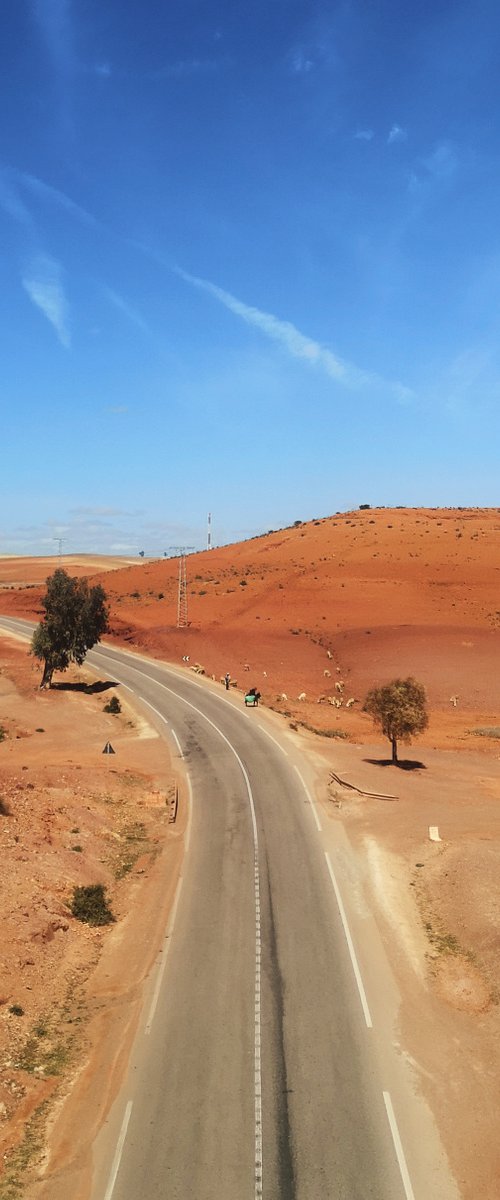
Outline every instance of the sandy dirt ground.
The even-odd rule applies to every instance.
[[[318,798],[326,802],[329,819],[345,824],[403,996],[398,1039],[434,1112],[464,1200],[499,1200],[500,1162],[497,1146],[499,1018],[500,662],[500,510],[381,510],[340,514],[188,558],[189,627],[176,629],[178,561],[161,560],[111,569],[101,578],[110,600],[112,640],[179,664],[219,678],[228,670],[241,691],[257,684],[266,703],[297,728],[318,772]],[[156,867],[166,852],[175,856],[161,803],[172,773],[164,760],[150,769],[134,757],[143,740],[119,718],[101,713],[105,695],[54,690],[48,698],[36,694],[36,671],[18,658],[5,662],[0,681],[0,721],[8,732],[0,748],[1,784],[12,815],[0,817],[0,832],[8,841],[10,871],[2,895],[16,952],[1,977],[9,980],[0,1010],[5,1071],[0,1111],[9,1146],[27,1128],[29,1153],[44,1169],[43,1140],[28,1116],[48,1100],[56,1114],[74,1076],[92,1098],[93,1063],[99,1063],[99,1037],[92,1056],[92,991],[101,964],[112,962],[125,920],[134,939],[131,898],[139,887],[156,913]],[[427,732],[400,755],[407,760],[399,770],[388,765],[389,744],[377,737],[361,706],[367,688],[410,673],[426,685],[431,720]],[[108,884],[118,922],[108,930],[90,930],[68,918],[66,900],[72,885],[94,876]],[[0,558],[1,611],[39,619],[42,588],[30,560],[18,560],[5,576]],[[95,747],[117,733],[117,720],[124,739],[120,761],[139,782],[136,787],[113,775],[115,802],[104,800],[98,783],[104,768]],[[126,826],[144,825],[153,856],[117,877],[116,861]],[[45,1021],[56,971],[50,969],[51,954],[62,972],[57,1003],[72,1021],[63,1034],[32,1032]],[[58,750],[57,724],[48,726],[67,706],[66,729],[76,738],[73,714],[84,702],[87,733]],[[64,1189],[69,1152],[60,1115],[54,1126],[51,1154]],[[328,782],[329,770],[363,790],[396,794],[396,801],[376,800]],[[38,1200],[80,1199],[75,1177],[66,1192],[29,1192]],[[128,955],[139,985],[146,968],[142,953]],[[105,972],[102,996],[119,984],[112,964]],[[52,1061],[60,1061],[66,1042],[69,1048],[60,1075],[50,1074]],[[27,1042],[43,1054],[26,1064]],[[119,1006],[123,1022],[131,1015],[126,997]],[[430,825],[439,827],[440,843],[429,840]],[[19,1191],[1,1192],[0,1200],[18,1200]],[[8,1011],[17,1003],[26,1011],[20,1018]],[[85,1167],[81,1166],[77,1184],[85,1188]]]
[[[29,1195],[54,1200],[87,1194],[90,1146],[118,1086],[141,1001],[142,985],[161,938],[180,867],[182,849],[183,799],[175,823],[170,820],[178,781],[163,740],[122,700],[119,716],[103,711],[114,690],[80,669],[67,672],[62,686],[44,694],[36,691],[39,674],[22,643],[0,638],[0,819],[2,937],[0,959],[0,1200],[16,1200]],[[75,886],[103,883],[115,921],[96,929],[75,919],[68,908]],[[116,754],[102,754],[108,740]],[[52,1153],[47,1159],[47,1135]]]

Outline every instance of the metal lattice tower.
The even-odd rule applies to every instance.
[[[177,619],[177,628],[184,628],[188,626],[188,608],[187,585],[186,556],[189,552],[195,550],[194,546],[171,546],[170,550],[175,552],[179,557],[178,588]]]

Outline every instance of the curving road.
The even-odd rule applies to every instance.
[[[104,645],[88,655],[89,666],[131,689],[149,708],[149,717],[182,751],[192,791],[192,821],[180,888],[161,964],[153,980],[125,1086],[112,1113],[113,1149],[109,1149],[109,1131],[98,1140],[93,1200],[344,1200],[420,1200],[413,1188],[389,1095],[374,1052],[371,1015],[331,861],[326,857],[318,830],[319,822],[291,756],[266,728],[264,715],[176,670]],[[433,1186],[424,1195],[446,1200],[454,1194],[437,1163]],[[27,622],[1,619],[4,628],[27,630]]]

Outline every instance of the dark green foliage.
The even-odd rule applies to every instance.
[[[397,763],[397,745],[398,739],[407,742],[411,740],[412,735],[423,732],[428,726],[427,702],[425,688],[412,677],[405,679],[397,679],[384,686],[372,689],[366,696],[363,711],[368,713],[392,744],[392,762]]]
[[[16,1016],[24,1016],[24,1009],[19,1004],[15,1004],[9,1007],[9,1013]]]
[[[50,687],[54,670],[65,671],[71,662],[82,664],[88,652],[108,629],[108,610],[106,606],[106,595],[100,584],[90,588],[87,581],[70,577],[64,569],[58,569],[47,580],[47,591],[41,602],[45,613],[33,635],[30,652],[45,663],[41,687]]]
[[[106,888],[101,884],[83,886],[75,886],[70,907],[72,915],[77,919],[92,926],[102,926],[114,922],[115,919],[109,907],[106,897]]]
[[[119,699],[115,694],[104,706],[104,712],[115,714],[121,713],[121,704]]]
[[[6,731],[4,727],[0,725],[0,742],[4,740],[6,736]]]

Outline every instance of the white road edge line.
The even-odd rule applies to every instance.
[[[182,758],[184,757],[181,745],[178,737],[174,729],[172,728],[171,727],[171,732],[174,739],[177,745],[180,757]]]
[[[183,880],[182,874],[179,878],[176,890],[170,919],[164,941],[164,953],[162,963],[160,968],[158,974],[147,1021],[144,1030],[145,1035],[149,1035],[152,1028],[160,991],[167,962],[175,921]]]
[[[191,780],[189,773],[186,770],[186,779],[188,791],[188,815],[185,836],[185,855],[189,851],[191,835],[191,830],[193,811],[193,792]]]
[[[111,1200],[115,1185],[120,1165],[125,1139],[133,1105],[133,1101],[129,1100],[126,1107],[112,1167],[104,1200]]]
[[[318,832],[322,833],[322,827],[318,817],[315,805],[308,788],[298,767],[295,764],[294,768],[300,780],[312,810]]]
[[[384,1091],[383,1096],[394,1145],[404,1188],[407,1200],[415,1200],[414,1192],[411,1182],[400,1136],[393,1108],[391,1097],[389,1092]]]
[[[332,883],[334,889],[348,947],[362,1007],[367,1027],[372,1028],[373,1026],[365,991],[353,943],[349,928],[343,903],[330,859],[329,853],[325,850],[325,856]]]
[[[288,752],[267,730],[260,723],[256,722],[258,728],[262,732],[268,737],[281,752],[285,757],[288,757]]]

